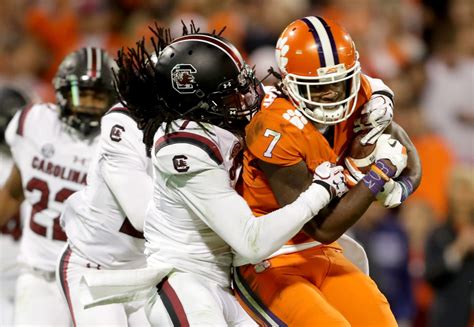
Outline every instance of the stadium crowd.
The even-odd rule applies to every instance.
[[[269,0],[264,1],[234,0],[4,0],[0,2],[0,87],[9,86],[22,90],[34,101],[55,101],[51,80],[65,55],[78,48],[86,46],[102,47],[115,56],[120,48],[134,45],[138,39],[152,35],[148,27],[156,22],[171,27],[171,35],[180,35],[183,21],[192,21],[204,31],[225,29],[223,35],[239,48],[248,63],[255,66],[258,78],[268,85],[272,84],[272,76],[268,76],[267,69],[272,65],[275,69],[274,47],[281,29],[296,18],[312,15],[324,16],[340,22],[349,32],[357,45],[363,73],[383,79],[395,94],[394,118],[409,134],[419,153],[422,162],[423,178],[418,190],[399,208],[387,209],[375,203],[349,232],[365,246],[370,262],[370,274],[386,297],[400,326],[456,326],[453,320],[445,322],[438,312],[449,310],[451,317],[458,317],[469,307],[470,325],[474,324],[474,32],[473,24],[474,8],[471,0]],[[469,289],[463,283],[469,279]]]

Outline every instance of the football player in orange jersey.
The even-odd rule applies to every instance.
[[[355,182],[360,181],[337,203],[329,205],[326,214],[307,223],[301,232],[266,260],[254,265],[235,259],[234,285],[237,297],[250,314],[263,325],[316,326],[396,326],[396,322],[385,298],[373,281],[342,254],[342,248],[336,240],[361,216],[376,197],[387,207],[397,207],[418,185],[421,178],[421,169],[416,151],[405,132],[392,121],[393,97],[391,90],[380,81],[362,74],[355,46],[349,34],[338,24],[327,19],[312,16],[293,21],[282,33],[276,47],[276,55],[281,75],[280,91],[268,94],[259,113],[255,115],[246,130],[247,148],[244,157],[244,165],[242,194],[256,215],[263,215],[289,203],[311,182],[311,174],[321,161],[343,162],[355,134],[361,131],[365,134],[360,141],[363,145],[376,144],[374,153],[375,161],[366,175],[357,172],[356,165],[365,165],[369,158],[360,162],[348,161]],[[390,161],[397,171],[390,171],[381,159],[390,157],[387,153],[405,150],[396,139],[404,144],[408,153],[408,168],[401,163],[403,156],[395,156]],[[382,168],[388,176],[379,173]],[[345,234],[340,242],[348,240]],[[381,134],[391,132],[392,137]],[[352,243],[353,250],[358,244]]]

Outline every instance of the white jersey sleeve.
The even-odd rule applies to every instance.
[[[158,170],[170,191],[174,192],[181,198],[185,205],[240,255],[244,257],[251,263],[257,263],[277,250],[300,230],[306,222],[316,215],[319,209],[325,207],[329,201],[329,193],[321,186],[314,184],[293,203],[264,216],[255,217],[245,200],[232,188],[228,171],[219,165],[218,161],[214,160],[211,152],[205,145],[191,146],[187,144],[174,144],[162,148],[156,147],[156,163]]]
[[[144,154],[145,148],[135,122],[132,118],[128,116],[126,109],[123,109],[121,113],[119,108],[116,109],[103,117],[101,124],[101,136],[102,154],[100,168],[104,179],[107,185],[135,229],[139,231],[143,231],[143,224],[145,216],[145,210],[152,195],[152,179],[150,175],[147,171],[150,159]]]

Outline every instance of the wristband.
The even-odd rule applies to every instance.
[[[401,185],[402,189],[402,194],[401,199],[402,203],[413,191],[413,185],[411,181],[408,177],[401,177],[397,182]]]
[[[368,187],[372,194],[375,196],[381,191],[385,183],[389,181],[391,176],[395,175],[395,171],[389,167],[383,162],[379,159],[371,168],[367,174],[366,174],[362,180],[365,186]]]
[[[379,160],[375,162],[374,166],[372,166],[372,168],[376,168],[375,167],[385,174],[388,179],[389,179],[395,175],[396,173],[396,168],[395,170],[388,166],[384,161],[380,160]]]

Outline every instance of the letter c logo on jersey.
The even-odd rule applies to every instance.
[[[185,94],[190,94],[196,92],[196,84],[194,74],[198,71],[190,64],[176,64],[171,71],[171,78],[172,86],[178,93]]]
[[[122,132],[126,131],[124,130],[126,129],[122,126],[117,124],[113,126],[110,132],[110,137],[112,141],[116,142],[120,142],[122,138],[121,137]]]
[[[181,172],[186,172],[188,171],[190,167],[188,165],[186,161],[188,158],[184,155],[177,155],[173,157],[173,165],[176,171]]]

